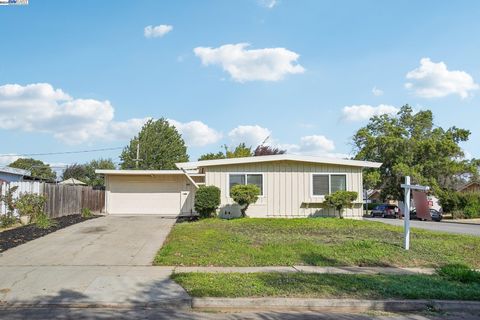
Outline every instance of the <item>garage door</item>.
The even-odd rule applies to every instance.
[[[151,214],[174,215],[179,215],[181,210],[181,185],[175,181],[150,182],[142,181],[138,182],[126,181],[115,181],[110,184],[110,191],[108,195],[108,212],[111,214]]]

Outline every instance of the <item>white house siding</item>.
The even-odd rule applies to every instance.
[[[113,214],[157,214],[180,215],[191,215],[194,210],[194,202],[195,188],[187,178],[183,175],[106,175],[106,212]],[[182,193],[188,194],[184,203],[180,205]],[[174,211],[170,210],[178,203],[178,210]],[[171,203],[165,203],[165,201],[174,201],[174,205]]]
[[[291,217],[326,216],[339,216],[338,211],[322,206],[323,197],[311,197],[311,179],[312,173],[338,173],[346,175],[347,190],[358,192],[358,197],[353,208],[345,209],[342,216],[346,218],[360,219],[363,215],[362,206],[362,168],[352,166],[310,163],[295,161],[275,161],[271,162],[214,166],[204,168],[206,185],[215,185],[221,189],[221,200],[220,215],[225,216],[229,211],[233,217],[239,215],[239,208],[228,195],[229,173],[263,173],[264,195],[248,208],[247,215],[253,217]]]

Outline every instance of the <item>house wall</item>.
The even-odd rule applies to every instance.
[[[480,184],[474,183],[459,191],[463,193],[476,192],[480,192]]]
[[[362,203],[362,168],[358,167],[308,163],[293,161],[277,161],[269,162],[205,167],[206,185],[215,185],[221,189],[221,206],[219,212],[220,216],[233,217],[240,215],[240,209],[229,196],[229,173],[263,173],[264,194],[255,204],[251,204],[247,211],[247,215],[253,217],[284,217],[339,216],[338,211],[323,206],[323,197],[312,197],[311,180],[312,173],[337,173],[346,174],[347,191],[357,191],[358,197],[353,208],[346,208],[342,217],[359,219],[363,216]]]
[[[18,182],[23,181],[23,176],[17,174],[13,174],[6,172],[0,172],[0,181],[11,182]]]
[[[177,198],[179,204],[182,197],[182,193],[186,193],[185,200],[178,211],[178,215],[190,215],[194,210],[194,202],[195,188],[187,178],[183,175],[156,175],[152,176],[146,175],[106,175],[106,202],[105,207],[107,213],[117,213],[146,214],[163,213],[164,207],[171,207],[171,203],[168,204],[162,203],[162,198],[166,201],[176,201]],[[133,212],[116,212],[124,206],[126,208],[133,205],[136,209],[130,210]],[[168,197],[162,197],[161,192],[172,193],[172,187],[176,194]],[[165,191],[165,186],[169,186],[169,190]]]

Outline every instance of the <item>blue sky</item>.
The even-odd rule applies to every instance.
[[[232,145],[243,140],[253,145],[270,135],[269,143],[299,154],[343,156],[352,152],[351,138],[355,131],[366,123],[369,115],[394,111],[406,102],[418,110],[428,108],[434,111],[436,124],[444,127],[455,126],[472,130],[470,141],[462,145],[469,156],[480,157],[480,107],[480,42],[477,35],[480,30],[480,3],[473,1],[316,1],[296,0],[190,1],[77,1],[31,0],[28,6],[0,6],[1,49],[0,72],[0,154],[18,154],[97,149],[125,146],[146,118],[167,117],[181,131],[189,145],[189,152],[193,161],[202,153],[219,150],[222,144]],[[104,152],[36,157],[49,163],[64,164],[87,161],[99,157],[111,157],[118,161],[119,150]],[[15,158],[2,156],[0,165]]]

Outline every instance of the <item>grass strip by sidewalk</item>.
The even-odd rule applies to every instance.
[[[334,298],[339,299],[343,298],[360,299],[429,299],[452,300],[480,300],[480,283],[464,283],[447,280],[437,275],[428,276],[422,275],[368,275],[292,273],[258,273],[244,274],[236,273],[222,274],[200,273],[181,273],[172,275],[172,279],[178,283],[193,297],[226,297],[230,298],[243,297],[280,297],[313,298]]]
[[[194,222],[178,223],[174,226],[165,243],[156,256],[154,263],[158,265],[197,266],[286,266],[299,265],[332,266],[434,267],[455,263],[465,264],[480,269],[480,237],[442,233],[418,229],[411,229],[411,247],[409,251],[403,250],[403,228],[377,222],[330,218],[272,219],[247,218],[230,220],[214,219],[207,219]]]

